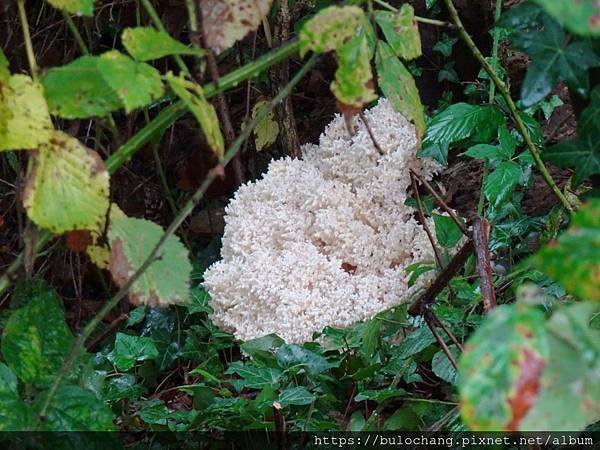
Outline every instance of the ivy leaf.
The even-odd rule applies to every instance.
[[[202,26],[205,37],[206,45],[218,54],[229,48],[237,41],[243,38],[250,32],[255,30],[260,24],[262,19],[268,15],[271,6],[272,0],[204,0],[200,3],[200,7],[202,14]]]
[[[400,112],[415,124],[419,139],[423,134],[425,124],[423,111],[423,107],[420,100],[419,93],[413,78],[406,68],[399,59],[395,57],[390,47],[385,43],[380,41],[377,48],[376,61],[376,66],[378,77],[378,84],[384,95],[390,102],[396,111]],[[431,156],[422,154],[419,156]]]
[[[270,368],[256,367],[251,365],[245,364],[241,361],[235,361],[229,365],[226,374],[236,374],[243,378],[239,384],[239,388],[246,387],[256,389],[260,389],[266,386],[277,387],[283,374],[282,370],[275,368]]]
[[[323,53],[338,49],[355,35],[356,31],[364,20],[364,13],[362,9],[356,6],[331,6],[321,10],[312,18],[306,22],[300,31],[299,40],[300,56],[303,56],[310,50],[316,53]]]
[[[5,362],[24,383],[34,383],[41,386],[50,384],[61,367],[72,340],[72,335],[65,321],[64,313],[58,297],[53,289],[47,287],[46,292],[40,292],[24,306],[13,311],[7,322],[2,335],[1,347]]]
[[[600,331],[589,326],[592,317],[598,313],[596,305],[579,303],[565,306],[556,311],[546,325],[550,354],[547,366],[542,376],[539,396],[534,406],[525,417],[521,425],[521,430],[538,430],[552,431],[560,429],[569,430],[584,430],[587,426],[600,420],[600,406],[596,400],[600,397],[600,381],[598,377],[600,370]]]
[[[121,38],[123,45],[129,54],[135,59],[139,61],[145,61],[157,59],[170,55],[190,55],[203,56],[205,52],[201,49],[194,47],[189,47],[174,39],[167,33],[151,27],[138,27],[134,28],[126,28],[123,32]]]
[[[383,33],[390,47],[396,56],[407,60],[416,58],[421,55],[421,44],[419,32],[414,15],[414,9],[410,4],[404,3],[398,12],[378,11],[375,16],[376,21]]]
[[[276,357],[278,364],[281,368],[287,369],[299,365],[305,366],[309,374],[315,375],[337,366],[337,364],[330,363],[326,358],[316,353],[295,344],[284,344],[276,351]]]
[[[451,217],[435,214],[431,214],[434,222],[436,237],[440,245],[447,248],[453,247],[459,242],[463,235],[462,232]]]
[[[547,335],[544,326],[544,314],[536,309],[522,304],[502,305],[493,310],[476,332],[469,339],[459,362],[459,390],[461,398],[461,412],[463,420],[471,430],[477,431],[481,430],[516,431],[522,429],[521,424],[524,417],[534,404],[539,394],[541,377],[548,360],[549,350]]]
[[[150,337],[129,335],[124,333],[117,333],[113,350],[109,353],[108,358],[120,371],[126,371],[132,368],[137,361],[152,360],[160,355],[153,341]]]
[[[129,291],[129,300],[136,304],[146,304],[153,306],[188,302],[190,298],[189,287],[192,268],[188,258],[188,251],[176,236],[170,236],[167,240],[159,259],[153,262],[131,287]],[[112,205],[108,233],[108,239],[111,247],[110,270],[113,278],[118,286],[123,286],[143,263],[159,241],[163,234],[163,230],[159,225],[147,220],[127,217],[116,205]]]
[[[89,16],[93,16],[94,4],[94,0],[47,0],[51,5],[58,9],[64,10],[70,13],[78,15]]]
[[[578,210],[573,216],[571,226],[559,237],[558,242],[553,242],[542,249],[533,257],[536,267],[563,285],[567,291],[584,299],[600,301],[600,200],[592,199]]]
[[[104,225],[106,213],[109,203],[109,176],[99,155],[81,144],[78,140],[60,131],[55,131],[49,143],[41,146],[35,155],[31,169],[27,176],[23,197],[23,203],[29,217],[39,226],[57,233],[73,230],[100,230]]]
[[[580,0],[572,2],[568,2],[552,0],[533,0],[544,8],[546,12],[565,25],[573,33],[585,36],[600,36],[600,5],[594,0]]]
[[[99,71],[113,91],[115,92],[123,104],[127,113],[131,112],[133,109],[147,105],[163,95],[164,91],[160,74],[155,68],[147,64],[135,61],[121,53],[113,50],[102,54],[98,66]]]
[[[261,151],[262,149],[271,145],[275,142],[279,133],[279,125],[274,119],[274,111],[271,111],[258,123],[254,129],[256,151]],[[256,118],[269,103],[270,102],[264,99],[256,102],[252,110],[252,119]]]
[[[456,142],[471,136],[476,136],[478,141],[488,141],[496,135],[497,129],[505,120],[502,114],[495,106],[482,106],[472,105],[465,103],[457,103],[450,106],[433,117],[426,130],[424,138],[424,145],[435,143],[451,143]]]
[[[278,400],[282,407],[293,405],[308,405],[316,400],[316,396],[308,391],[305,387],[301,386],[297,386],[283,390],[280,395]]]
[[[572,179],[574,185],[580,184],[583,180],[589,176],[600,172],[600,87],[596,87],[592,92],[590,105],[582,112],[578,125],[578,137],[574,139],[562,142],[547,149],[542,155],[545,160],[560,167],[576,167]]]
[[[186,105],[198,121],[205,135],[207,142],[215,154],[222,159],[224,152],[224,140],[220,130],[218,118],[214,108],[206,99],[202,87],[195,83],[185,80],[182,75],[178,77],[169,72],[166,77],[173,91]]]
[[[39,83],[32,81],[30,77],[23,75],[12,75],[8,80],[7,85],[0,80],[0,150],[33,149],[44,143],[48,142],[52,135],[53,125],[50,118],[42,87]]]
[[[14,373],[4,364],[0,362],[0,431],[20,431],[28,429],[32,426],[34,417],[31,410],[20,398],[18,388],[18,382]]]
[[[518,182],[521,175],[521,169],[517,163],[510,161],[506,161],[499,164],[494,171],[487,176],[484,183],[484,193],[489,202],[494,206],[498,206],[504,202],[509,198]]]
[[[442,38],[437,41],[432,49],[442,54],[443,56],[448,57],[452,54],[452,50],[454,45],[458,40],[458,38],[449,36],[445,33],[443,33]]]
[[[364,105],[376,99],[377,95],[373,88],[369,51],[364,34],[360,34],[341,46],[337,51],[338,57],[338,67],[335,74],[335,79],[331,84],[331,89],[338,101],[345,105],[355,108],[360,108]]]

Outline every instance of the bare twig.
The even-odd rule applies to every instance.
[[[443,266],[440,254],[432,234],[427,224],[424,214],[421,200],[420,195],[417,188],[415,178],[411,172],[411,182],[413,194],[416,200],[417,208],[419,219],[427,235],[433,250],[437,263],[439,269],[442,269]]]
[[[106,329],[89,343],[86,346],[88,352],[95,351],[99,345],[105,339],[124,322],[129,319],[127,314],[121,314],[110,323]]]
[[[436,328],[436,321],[432,318],[431,314],[431,310],[428,310],[425,315],[425,320],[437,341],[451,363],[455,369],[458,369],[458,365],[456,360],[444,340],[439,333]]]
[[[459,350],[461,352],[465,351],[464,350],[462,345],[454,335],[438,316],[434,313],[433,309],[429,310],[433,320],[437,323],[438,326],[440,326]]]
[[[282,406],[279,402],[275,401],[272,403],[273,408],[274,418],[276,434],[277,446],[278,450],[286,450],[286,425],[285,418],[282,411]]]
[[[483,301],[484,311],[488,312],[496,306],[496,300],[494,288],[490,256],[488,245],[490,224],[484,217],[478,217],[474,219],[473,228],[473,243],[477,259],[477,271],[480,278],[480,284]]]
[[[384,156],[384,153],[382,149],[379,145],[376,139],[368,121],[363,111],[361,110],[357,113],[364,124],[366,129],[373,144],[376,149],[380,155]]]

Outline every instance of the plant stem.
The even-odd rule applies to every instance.
[[[157,134],[162,132],[173,123],[187,111],[185,104],[180,100],[165,108],[143,128],[105,160],[105,167],[109,174],[113,174],[119,168],[138,150],[146,144]],[[210,98],[221,92],[236,86],[243,81],[257,76],[265,70],[287,58],[298,51],[298,40],[294,39],[274,50],[239,68],[220,78],[218,84],[210,83],[204,87],[205,98]],[[0,277],[0,293],[4,292],[11,284],[13,275],[17,272],[24,260],[22,251]],[[37,247],[39,252],[51,239],[53,235],[49,230],[40,230]]]
[[[70,15],[63,9],[62,12],[65,22],[73,35],[80,50],[84,55],[88,55],[89,51],[82,37],[72,19]]]
[[[452,0],[444,0],[453,22],[456,26],[459,34],[461,38],[492,80],[496,87],[504,98],[507,104],[518,130],[522,136],[533,158],[535,164],[538,170],[560,203],[567,211],[572,212],[573,208],[558,187],[542,161],[540,154],[532,140],[530,135],[521,117],[506,85],[497,75],[476,45],[464,27]]]
[[[19,14],[24,41],[28,62],[30,69],[32,77],[36,81],[38,73],[38,68],[36,62],[31,39],[27,16],[26,14],[24,0],[18,0],[17,2]]]
[[[120,289],[101,309],[90,321],[73,343],[60,370],[48,391],[38,415],[36,430],[44,417],[62,381],[67,374],[72,364],[84,347],[86,341],[100,322],[125,296],[131,287],[153,262],[159,259],[166,242],[192,212],[195,206],[202,198],[213,181],[223,173],[223,169],[233,158],[243,143],[251,134],[256,125],[262,121],[284,98],[290,94],[293,88],[308,72],[316,63],[317,57],[313,56],[295,75],[292,79],[264,109],[245,127],[237,138],[225,153],[220,164],[211,170],[203,182],[172,222],[143,263]]]
[[[417,22],[431,25],[451,28],[455,29],[456,27],[454,24],[444,21],[428,18],[417,16],[414,17]],[[383,0],[373,0],[374,3],[376,3],[392,12],[396,12],[399,10],[390,4]]]

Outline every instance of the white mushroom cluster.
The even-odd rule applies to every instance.
[[[428,180],[440,167],[433,160],[416,158],[417,140],[414,126],[395,110],[386,99],[381,99],[376,106],[364,113],[383,155],[375,146],[362,120],[356,116],[353,121],[354,133],[350,135],[340,115],[328,125],[318,145],[304,145],[302,160],[288,158],[272,161],[262,179],[241,186],[226,209],[222,259],[206,270],[204,284],[210,294],[214,323],[245,341],[274,332],[288,342],[298,343],[310,340],[313,334],[327,326],[344,327],[372,317],[380,311],[408,301],[412,294],[431,279],[425,275],[413,286],[407,286],[410,275],[405,269],[414,262],[434,261],[433,252],[425,232],[415,217],[415,209],[404,204],[410,184],[409,167]]]

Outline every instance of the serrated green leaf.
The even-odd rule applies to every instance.
[[[576,34],[587,36],[600,36],[600,6],[596,0],[579,0],[570,2],[566,1],[552,0],[533,0],[544,8],[546,12],[565,25],[568,29]]]
[[[103,387],[103,398],[107,401],[111,402],[124,399],[131,400],[129,401],[135,400],[147,392],[147,388],[141,384],[136,384],[136,377],[131,374],[122,374],[115,377],[111,377],[108,379]]]
[[[137,361],[152,360],[160,355],[153,341],[150,337],[129,335],[124,333],[117,333],[113,350],[109,353],[108,358],[120,371],[126,371],[132,368]]]
[[[407,335],[395,351],[395,355],[400,358],[405,359],[417,354],[424,350],[436,340],[428,326],[424,326],[419,328],[418,328]]]
[[[105,53],[100,56],[101,61],[98,65],[99,71],[107,83],[117,95],[123,104],[127,113],[134,109],[148,105],[163,95],[164,90],[160,74],[156,69],[147,64],[135,61],[120,52],[114,50]]]
[[[255,126],[254,131],[256,151],[261,151],[262,149],[271,145],[275,142],[279,133],[279,125],[274,119],[274,111],[271,111]],[[253,119],[261,113],[262,109],[266,107],[270,102],[267,100],[258,100],[252,110],[252,117]]]
[[[13,372],[4,364],[0,362],[0,431],[4,432],[9,431],[20,431],[28,429],[32,426],[34,417],[29,407],[21,399],[19,395],[17,378]]]
[[[547,366],[542,376],[539,396],[535,404],[525,417],[520,427],[521,430],[537,430],[544,431],[567,430],[582,431],[589,425],[600,420],[600,405],[597,400],[600,396],[600,330],[590,327],[590,319],[599,312],[595,304],[571,304],[558,309],[546,324],[550,354]]]
[[[109,203],[109,176],[99,155],[81,144],[78,140],[60,131],[55,131],[50,142],[40,147],[33,160],[31,170],[27,175],[23,199],[23,203],[29,217],[39,226],[57,233],[73,230],[103,230]]]
[[[287,369],[297,365],[301,365],[305,367],[309,374],[315,375],[337,366],[335,363],[331,363],[324,357],[298,345],[292,344],[287,344],[280,346],[276,353],[277,364],[283,369]]]
[[[188,252],[177,236],[170,236],[166,241],[158,260],[153,262],[131,287],[128,294],[130,301],[136,304],[146,304],[152,306],[189,302],[190,296],[189,287],[192,268],[188,258]],[[111,249],[110,264],[110,270],[113,278],[119,286],[123,286],[138,269],[148,257],[163,235],[163,228],[148,220],[127,217],[114,203],[111,208],[108,238]]]
[[[72,335],[66,324],[63,310],[59,299],[54,290],[48,287],[46,291],[33,298],[23,307],[15,310],[9,318],[3,332],[1,346],[5,362],[22,381],[43,386],[51,382],[58,371],[61,367],[72,340]]]
[[[53,6],[58,9],[64,10],[70,13],[78,15],[89,16],[93,16],[94,6],[94,0],[45,0]]]
[[[113,423],[115,416],[107,405],[92,391],[73,385],[63,385],[58,390],[54,396],[44,420],[42,427],[42,431],[94,431],[103,432],[116,430],[116,426]],[[44,400],[42,395],[40,401]]]
[[[301,386],[297,386],[283,390],[279,396],[279,402],[283,407],[293,405],[308,405],[316,400],[316,395],[309,392],[305,387]]]
[[[206,46],[214,50],[217,54],[229,48],[237,41],[243,38],[248,33],[255,30],[261,23],[262,19],[266,17],[269,12],[271,6],[272,0],[203,0],[199,6],[202,14],[202,25]]]
[[[23,75],[12,75],[5,85],[0,79],[0,150],[33,149],[46,142],[51,138],[53,127],[48,111],[48,107],[44,95],[44,90],[39,83],[32,81],[30,77]]]
[[[463,153],[463,154],[472,158],[478,159],[497,160],[500,156],[500,150],[498,146],[487,144],[477,144],[469,148],[466,152]]]
[[[499,164],[494,171],[488,175],[484,182],[484,193],[491,205],[496,206],[500,205],[509,198],[517,184],[521,175],[521,169],[517,163],[510,161],[506,161]]]
[[[167,33],[151,27],[136,27],[134,28],[125,28],[121,36],[122,43],[129,54],[135,59],[139,61],[145,61],[157,59],[170,55],[189,55],[204,56],[204,50],[194,47],[189,47],[174,39]]]
[[[397,12],[377,11],[375,18],[377,23],[381,29],[391,49],[396,56],[407,60],[416,58],[421,55],[421,42],[417,23],[415,19],[413,7],[405,2]]]
[[[376,99],[377,95],[372,86],[372,75],[367,42],[365,36],[361,33],[337,49],[338,59],[338,67],[335,74],[335,79],[331,84],[331,89],[339,102],[352,108],[360,108],[366,104]]]
[[[356,6],[331,6],[321,10],[312,18],[305,23],[300,32],[299,41],[300,51],[300,55],[303,56],[310,50],[316,53],[323,53],[338,49],[355,35],[357,29],[364,20],[364,13],[362,9]]]
[[[454,246],[459,242],[463,235],[462,232],[451,217],[435,214],[431,214],[434,222],[436,237],[439,244],[444,247],[449,248]]]
[[[459,390],[461,398],[461,415],[468,427],[473,430],[506,430],[515,431],[519,430],[523,418],[533,405],[537,397],[542,375],[548,359],[549,349],[543,313],[535,308],[518,304],[514,305],[502,305],[493,310],[476,332],[469,338],[459,362]]]
[[[419,93],[413,78],[399,59],[394,56],[390,47],[383,42],[379,42],[376,57],[376,66],[378,77],[378,84],[380,88],[385,96],[396,110],[404,115],[415,124],[419,139],[423,134],[425,127],[423,108],[420,100]],[[430,156],[421,154],[420,156]]]
[[[215,109],[206,99],[201,86],[186,80],[182,76],[178,77],[169,72],[166,77],[174,93],[181,99],[196,118],[202,129],[206,138],[207,142],[215,154],[220,158],[224,155],[224,140],[220,130],[218,118]]]
[[[568,230],[559,237],[558,242],[552,242],[539,251],[533,258],[536,267],[563,285],[567,291],[584,299],[600,301],[600,200],[592,199],[575,213]]]

